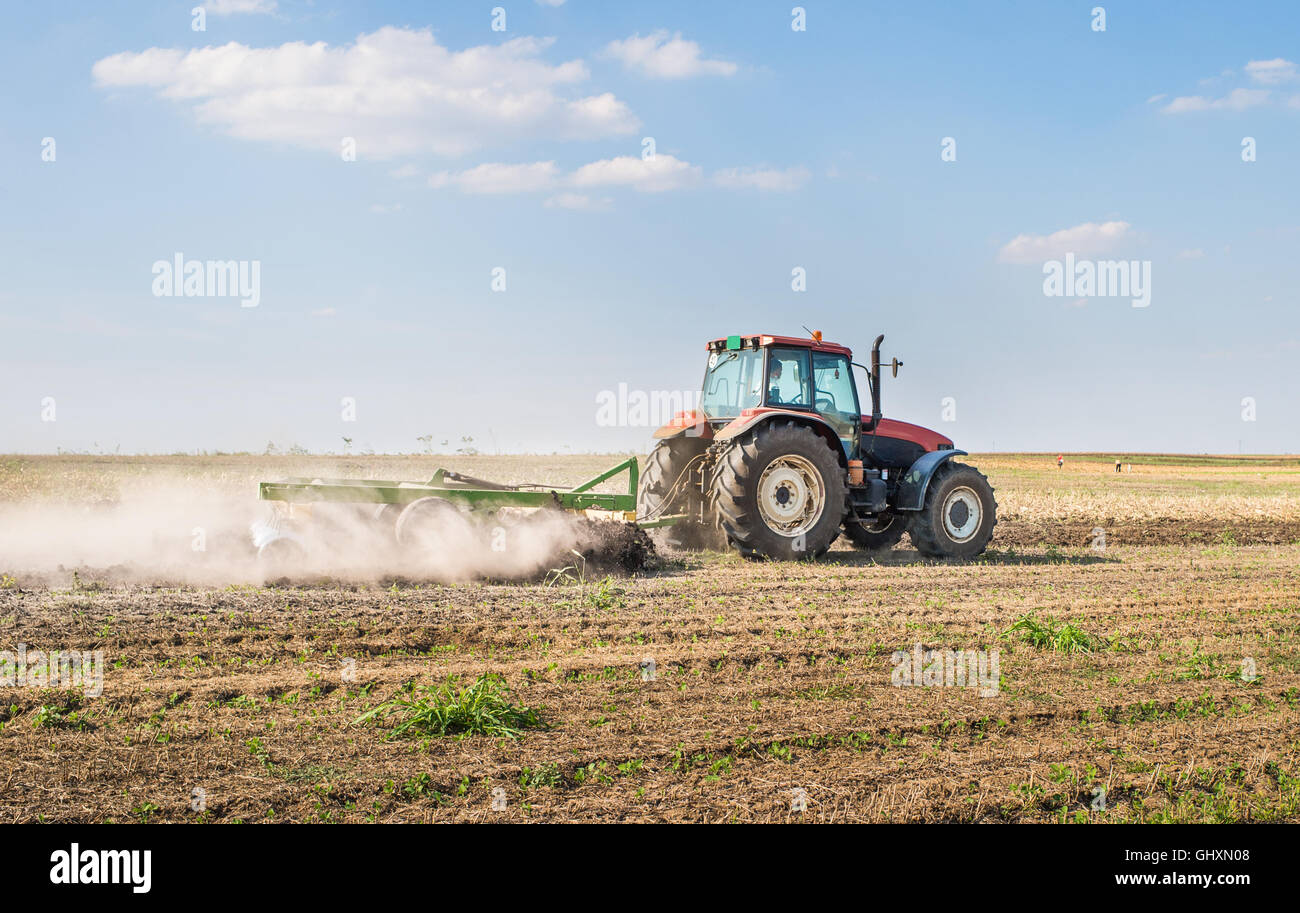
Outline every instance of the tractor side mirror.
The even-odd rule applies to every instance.
[[[901,362],[895,357],[892,361],[892,376],[896,378],[898,374],[898,369],[903,366],[903,362]]]

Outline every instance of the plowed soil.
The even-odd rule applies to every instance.
[[[1282,458],[1262,463],[1133,456],[1134,471],[1113,475],[1113,459],[1068,457],[1063,471],[1044,455],[967,457],[993,480],[1003,510],[992,548],[979,562],[962,565],[923,561],[907,544],[873,557],[839,544],[818,563],[753,563],[730,554],[664,552],[656,569],[633,576],[558,574],[530,583],[331,582],[194,586],[89,567],[37,572],[0,561],[0,649],[103,651],[103,693],[0,684],[0,821],[1227,821],[1300,820],[1300,465]],[[63,497],[70,480],[110,501],[126,483],[185,474],[199,488],[248,494],[248,480],[290,474],[283,461],[200,457],[143,459],[0,458],[0,498],[26,505]],[[390,738],[392,724],[353,721],[409,684],[469,683],[485,672],[501,675],[515,704],[537,710],[541,723],[516,740],[482,735]],[[990,691],[958,685],[899,686],[895,652],[996,652],[999,675]],[[447,458],[434,462],[487,478],[581,480],[616,457]],[[333,475],[427,478],[427,457],[326,464]],[[1017,621],[1074,625],[1090,652],[1062,652],[1070,636],[1032,644]]]

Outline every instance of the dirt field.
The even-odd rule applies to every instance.
[[[1058,470],[1053,455],[970,456],[996,486],[1001,515],[992,549],[974,565],[927,564],[904,544],[874,560],[840,543],[817,564],[750,563],[719,553],[664,553],[661,567],[642,576],[513,584],[389,582],[188,585],[95,567],[24,568],[0,551],[0,649],[103,651],[103,692],[0,685],[0,821],[455,821],[530,820],[745,821],[1300,821],[1300,460],[1121,456],[1133,471],[1114,473],[1115,455],[1070,455]],[[438,464],[490,479],[580,481],[619,456],[324,458],[0,456],[0,506],[93,512],[146,483],[252,503],[254,480],[291,474],[423,478]],[[398,720],[355,722],[363,713],[415,685],[468,684],[486,672],[502,675],[511,703],[537,712],[520,737],[389,736]],[[989,675],[973,685],[901,681],[914,670],[953,660],[943,651],[973,651]]]

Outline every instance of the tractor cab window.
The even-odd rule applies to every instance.
[[[814,352],[812,357],[816,410],[834,429],[846,448],[846,452],[852,452],[861,419],[849,361],[844,355]]]
[[[762,352],[757,349],[713,351],[709,356],[700,403],[701,410],[711,419],[729,419],[737,417],[743,409],[759,405],[762,397]]]
[[[766,387],[767,391],[767,406],[791,406],[811,408],[812,400],[809,380],[808,359],[809,353],[807,349],[774,347],[769,350]]]

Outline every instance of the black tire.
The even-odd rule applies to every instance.
[[[992,487],[984,475],[971,466],[948,461],[937,470],[928,487],[923,508],[913,516],[909,529],[911,541],[921,554],[928,557],[966,560],[976,557],[984,551],[992,537],[996,519],[997,505]],[[976,506],[981,514],[976,518],[971,516]],[[961,532],[968,524],[972,528],[969,533]],[[945,510],[949,521],[945,524]]]
[[[878,517],[873,525],[865,525],[855,519],[849,519],[844,522],[843,532],[855,547],[866,550],[888,550],[899,542],[908,529],[909,519],[906,514],[886,512]]]
[[[689,478],[682,480],[684,484],[673,495],[673,489],[690,462],[705,451],[709,442],[696,437],[683,436],[658,442],[652,451],[641,474],[638,489],[638,519],[653,519],[659,516],[686,513],[696,516],[701,514],[702,495]],[[682,522],[663,528],[663,541],[676,548],[695,549],[707,547],[711,543],[710,530],[695,522]],[[672,493],[671,502],[665,503]]]
[[[720,522],[730,544],[747,558],[765,557],[786,560],[821,556],[838,536],[845,510],[846,496],[844,471],[827,442],[808,427],[786,422],[765,425],[735,440],[722,456],[714,481],[714,499]],[[803,522],[790,528],[800,530],[794,534],[772,525],[773,510],[806,511]],[[820,509],[810,484],[783,481],[786,477],[812,472],[820,489]],[[790,457],[802,462],[798,470],[789,468]],[[794,493],[794,500],[781,500],[780,488],[785,487],[787,499]],[[770,503],[771,507],[765,510],[762,503]]]

